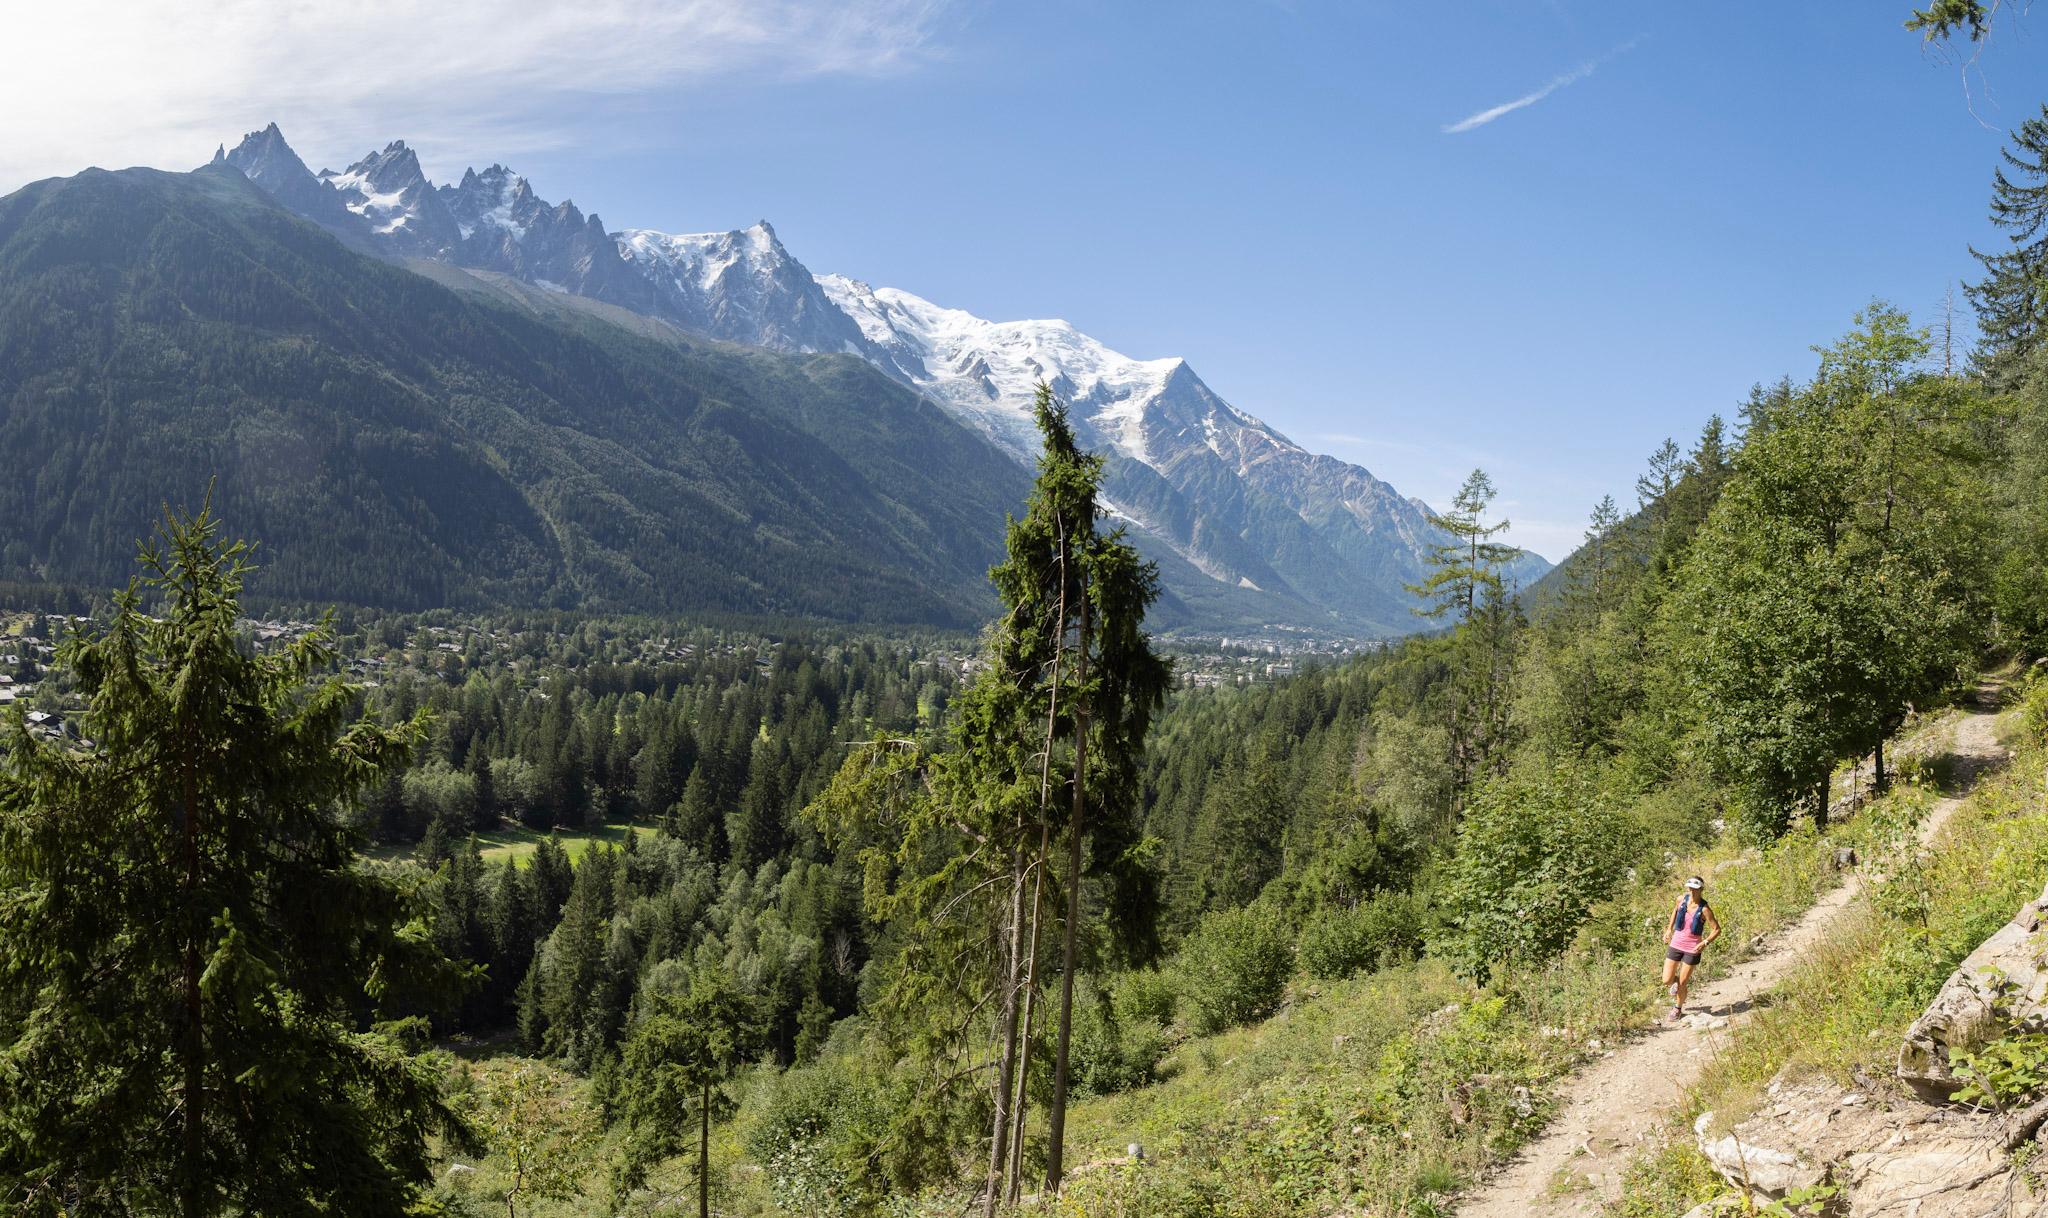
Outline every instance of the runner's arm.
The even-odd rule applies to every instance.
[[[1711,929],[1709,933],[1700,945],[1702,949],[1720,936],[1722,929],[1717,916],[1709,904],[1705,910],[1706,916]]]

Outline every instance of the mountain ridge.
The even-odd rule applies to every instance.
[[[1105,502],[1156,559],[1170,554],[1171,585],[1189,597],[1230,599],[1233,622],[1260,618],[1345,632],[1401,634],[1413,626],[1406,585],[1422,578],[1434,531],[1427,506],[1356,465],[1307,450],[1211,391],[1184,357],[1142,360],[1124,356],[1063,321],[996,322],[837,274],[815,275],[789,252],[767,220],[726,232],[679,234],[641,228],[607,230],[597,216],[540,200],[526,179],[501,165],[467,170],[458,186],[433,186],[404,142],[396,140],[339,172],[305,170],[274,124],[219,155],[288,206],[361,247],[513,276],[543,290],[592,298],[713,338],[798,354],[839,352],[857,356],[931,399],[1028,467],[1037,454],[1028,403],[1040,378],[1071,405],[1082,440],[1106,454]],[[1528,582],[1550,566],[1526,551],[1508,572],[1512,582]]]
[[[1000,554],[1000,519],[1021,504],[1029,476],[922,397],[855,358],[792,357],[672,334],[653,339],[607,322],[523,315],[342,246],[230,166],[213,165],[185,175],[138,169],[44,180],[0,199],[0,440],[38,472],[0,488],[11,527],[0,546],[0,578],[93,585],[119,580],[160,504],[197,504],[218,475],[215,508],[265,544],[252,592],[274,599],[415,608],[503,605],[607,611],[744,613],[972,627],[991,610],[985,570]]]

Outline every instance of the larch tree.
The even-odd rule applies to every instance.
[[[1497,492],[1488,474],[1475,468],[1455,495],[1451,511],[1430,515],[1429,522],[1448,537],[1431,545],[1425,559],[1431,571],[1423,581],[1406,588],[1423,601],[1413,612],[1436,620],[1455,613],[1458,625],[1446,643],[1458,675],[1450,710],[1451,767],[1461,790],[1484,764],[1503,761],[1514,641],[1521,622],[1520,608],[1505,586],[1499,569],[1518,555],[1518,549],[1493,539],[1510,528],[1508,520],[1489,522],[1486,515]]]
[[[1445,541],[1431,543],[1426,559],[1430,572],[1420,584],[1407,585],[1407,590],[1425,602],[1413,611],[1418,615],[1436,620],[1455,612],[1460,622],[1468,621],[1476,614],[1488,590],[1500,587],[1499,568],[1519,553],[1514,547],[1491,540],[1511,527],[1506,519],[1489,523],[1485,516],[1497,492],[1488,474],[1475,468],[1456,494],[1450,511],[1430,514],[1428,523],[1449,536]]]

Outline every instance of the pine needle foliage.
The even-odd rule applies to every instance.
[[[402,1215],[428,1176],[427,1137],[447,1118],[432,1071],[369,1026],[382,1008],[413,1004],[455,982],[404,887],[361,866],[338,810],[410,753],[422,725],[384,726],[355,718],[356,690],[327,672],[333,656],[320,632],[274,651],[253,653],[238,632],[238,596],[250,566],[244,544],[223,542],[210,510],[191,517],[168,515],[103,633],[72,636],[58,653],[87,701],[75,737],[45,739],[14,718],[0,775],[0,1209],[23,1214],[133,1213]]]

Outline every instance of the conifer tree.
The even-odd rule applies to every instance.
[[[757,1000],[741,991],[722,970],[705,966],[693,972],[689,988],[681,994],[655,992],[627,1042],[620,1071],[621,1107],[628,1132],[614,1178],[614,1193],[619,1198],[644,1185],[649,1168],[682,1152],[693,1123],[696,1135],[699,1218],[710,1218],[709,1132],[712,1118],[729,1105],[721,1090],[738,1068],[762,1047],[761,1012]]]
[[[1472,618],[1489,589],[1500,588],[1498,568],[1516,556],[1515,548],[1490,539],[1510,528],[1507,519],[1488,524],[1484,517],[1497,491],[1484,471],[1475,468],[1457,492],[1450,512],[1430,514],[1429,524],[1450,536],[1448,541],[1431,543],[1427,560],[1431,572],[1423,582],[1406,588],[1426,603],[1414,610],[1418,615],[1435,619],[1455,612],[1461,622]]]
[[[2044,320],[2048,320],[2048,189],[2048,105],[2041,114],[2026,120],[2011,135],[2011,146],[2001,151],[2005,165],[1995,171],[1990,219],[2006,233],[2009,249],[1988,252],[1970,249],[1984,270],[1984,277],[1964,290],[1978,317],[1981,335],[1977,359],[1994,387],[2008,388],[2018,380],[2041,343]]]
[[[980,1072],[960,1068],[979,1034],[994,1036],[985,1206],[991,1211],[1020,1186],[1023,1106],[1042,941],[1057,942],[1061,992],[1053,1012],[1052,1096],[1049,1110],[1048,1188],[1058,1188],[1071,1051],[1072,986],[1084,946],[1083,888],[1094,882],[1106,922],[1143,954],[1157,900],[1156,879],[1144,864],[1136,798],[1143,741],[1170,677],[1169,665],[1151,651],[1142,616],[1157,593],[1157,573],[1120,536],[1096,530],[1095,492],[1102,461],[1078,448],[1064,407],[1041,385],[1036,416],[1046,445],[1027,512],[1009,524],[1006,561],[990,573],[1008,609],[990,633],[987,668],[953,704],[952,749],[935,754],[919,741],[881,737],[854,752],[805,815],[836,845],[860,842],[869,913],[889,922],[902,943],[875,1009],[905,1058],[931,1073],[926,1093],[936,1105]],[[922,1127],[959,1118],[922,1109],[899,1118]]]
[[[1646,472],[1638,477],[1635,484],[1639,512],[1649,535],[1648,542],[1653,550],[1661,540],[1664,526],[1670,515],[1672,493],[1687,472],[1684,456],[1674,440],[1667,438],[1650,457]]]
[[[59,653],[88,703],[82,719],[91,749],[40,739],[13,721],[0,783],[0,1183],[9,1207],[23,1213],[404,1214],[429,1172],[426,1137],[445,1117],[434,1077],[392,1042],[364,1030],[381,1004],[411,1002],[455,979],[418,918],[424,911],[393,881],[362,867],[339,810],[408,757],[421,729],[352,719],[357,690],[330,676],[333,654],[323,630],[271,651],[245,651],[236,629],[247,547],[219,540],[217,520],[207,508],[194,517],[168,516],[103,634],[72,633]]]
[[[488,831],[497,825],[500,815],[500,810],[489,757],[480,743],[473,742],[465,765],[474,785],[475,799],[473,828],[478,831]]]
[[[1519,607],[1504,587],[1499,568],[1519,552],[1513,547],[1491,539],[1510,528],[1508,520],[1489,523],[1485,516],[1497,491],[1483,470],[1474,469],[1455,497],[1451,511],[1430,516],[1431,524],[1449,535],[1450,540],[1432,544],[1427,559],[1432,573],[1422,582],[1407,589],[1425,602],[1413,612],[1433,619],[1456,613],[1459,625],[1447,643],[1458,677],[1449,708],[1450,762],[1457,786],[1464,788],[1484,763],[1503,763],[1514,637],[1521,621]]]

